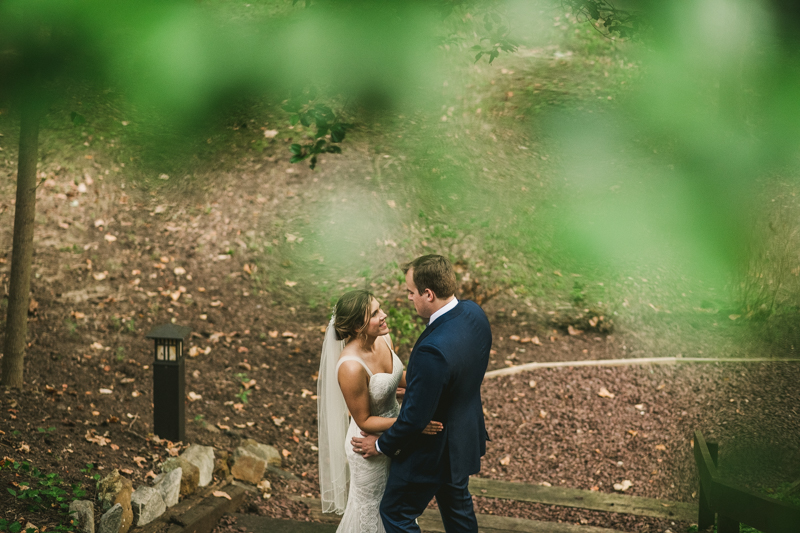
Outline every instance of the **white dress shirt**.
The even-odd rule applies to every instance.
[[[428,326],[429,326],[438,318],[447,312],[455,308],[458,303],[457,298],[453,297],[453,299],[448,303],[431,315],[429,319]]]
[[[446,313],[450,311],[455,308],[458,303],[458,299],[454,297],[451,301],[435,312],[431,316],[429,319],[428,326],[429,326],[437,319]],[[375,444],[376,450],[380,453],[382,453],[376,440]]]

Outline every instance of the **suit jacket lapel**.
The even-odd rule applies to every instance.
[[[412,355],[417,346],[434,330],[438,327],[461,314],[463,310],[462,301],[459,301],[455,308],[441,316],[425,329],[416,342],[412,351]]]

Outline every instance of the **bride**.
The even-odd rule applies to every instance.
[[[398,387],[405,388],[405,374],[402,363],[393,351],[385,314],[376,298],[367,290],[354,290],[344,294],[337,303],[326,333],[322,351],[318,387],[319,469],[323,512],[344,513],[337,533],[385,532],[378,512],[388,476],[390,459],[382,454],[367,460],[351,450],[350,439],[362,431],[376,435],[389,428],[395,421],[399,411],[396,393]],[[435,434],[442,430],[442,423],[431,421],[422,433]]]

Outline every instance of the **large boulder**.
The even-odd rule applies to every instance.
[[[273,466],[280,467],[282,464],[282,458],[280,452],[275,447],[259,443],[252,439],[246,439],[241,442],[240,447],[265,461],[268,466]]]
[[[159,491],[166,506],[171,507],[178,503],[182,474],[182,470],[180,467],[168,473],[164,473],[160,474],[155,478],[153,488]]]
[[[199,486],[200,476],[200,471],[198,467],[181,457],[174,457],[166,460],[161,466],[161,473],[168,473],[180,468],[182,473],[180,488],[180,495],[186,496],[195,492]]]
[[[70,503],[69,508],[70,517],[77,525],[77,531],[81,533],[95,533],[94,510],[94,506],[91,501],[81,500],[76,500]]]
[[[234,460],[231,472],[234,478],[251,484],[255,485],[263,478],[267,465],[266,461],[245,448],[239,447],[234,453]]]
[[[191,445],[182,453],[180,457],[192,464],[198,467],[200,475],[199,482],[200,487],[206,486],[212,481],[215,462],[214,459],[214,448],[209,446]]]
[[[127,533],[133,523],[133,516],[131,504],[131,498],[133,491],[132,482],[121,475],[116,469],[98,483],[98,499],[101,504],[101,510],[106,511],[115,505],[120,504],[122,511],[120,526],[117,533]]]
[[[131,501],[135,522],[137,526],[143,526],[153,521],[166,511],[166,506],[159,490],[148,486],[141,486],[132,494]]]

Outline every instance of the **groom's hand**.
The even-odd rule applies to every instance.
[[[354,452],[361,455],[365,458],[374,457],[381,454],[377,450],[375,443],[377,441],[378,437],[374,435],[368,434],[362,431],[361,434],[363,438],[355,437],[351,438],[351,443]]]

